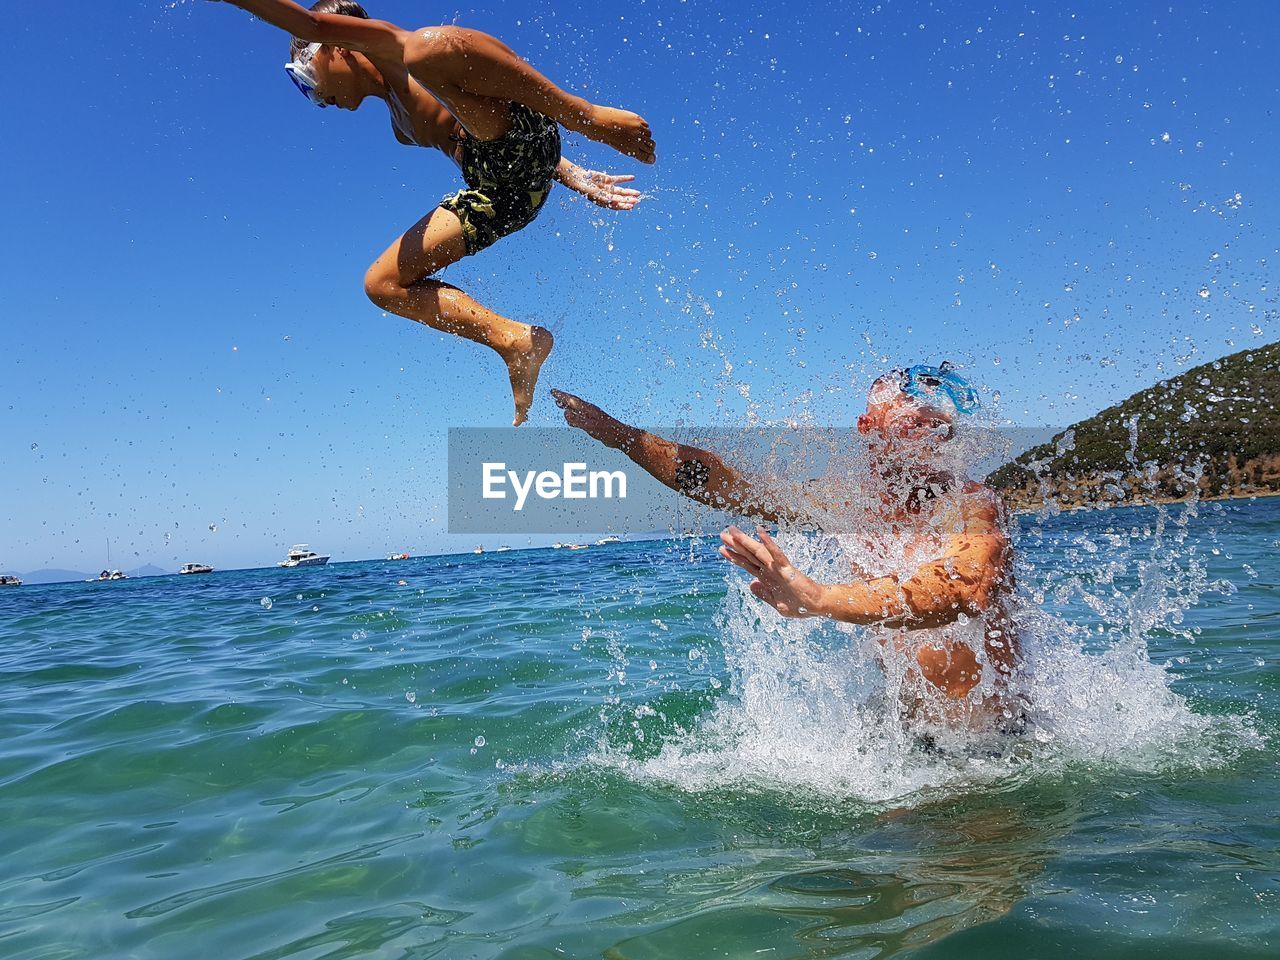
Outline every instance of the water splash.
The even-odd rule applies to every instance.
[[[945,725],[922,738],[919,724],[904,722],[900,711],[908,669],[905,655],[867,630],[817,620],[785,620],[750,595],[743,578],[734,572],[717,622],[728,688],[693,723],[643,747],[626,735],[606,734],[591,761],[620,771],[634,780],[688,791],[777,791],[826,803],[852,800],[873,806],[908,805],[973,789],[989,789],[1031,777],[1060,777],[1082,766],[1144,772],[1174,768],[1201,769],[1230,762],[1241,750],[1261,745],[1247,718],[1216,718],[1197,714],[1175,688],[1171,665],[1152,661],[1147,640],[1158,635],[1163,646],[1195,643],[1194,630],[1184,624],[1184,614],[1206,594],[1234,592],[1229,581],[1210,579],[1207,562],[1214,533],[1190,532],[1199,508],[1197,503],[1069,516],[1053,509],[1015,525],[1017,585],[1009,609],[1023,647],[1023,664],[1015,685],[1028,722],[1019,735],[1000,734],[976,724]],[[851,534],[817,536],[783,529],[778,540],[796,565],[828,583],[838,579],[840,570],[905,567],[912,561],[889,537],[879,542]],[[965,458],[976,458],[989,443],[954,447]],[[948,630],[977,630],[975,649],[981,651],[981,627],[963,620]],[[855,454],[839,467],[858,472]],[[992,692],[980,685],[970,697]]]

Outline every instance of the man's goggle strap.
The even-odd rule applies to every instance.
[[[971,414],[978,408],[980,401],[978,393],[971,384],[957,373],[950,362],[945,361],[939,366],[920,364],[908,368],[892,370],[890,377],[896,378],[898,389],[908,396],[927,404],[935,405],[943,401],[960,413]]]

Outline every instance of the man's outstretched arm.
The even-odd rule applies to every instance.
[[[988,608],[1004,572],[1008,541],[995,524],[987,529],[974,517],[965,532],[949,541],[942,557],[917,567],[908,577],[889,576],[844,584],[821,585],[796,568],[763,528],[758,529],[759,541],[732,526],[722,533],[721,555],[753,576],[751,592],[786,617],[821,616],[847,623],[921,629],[946,625],[964,616],[976,616]]]
[[[978,616],[990,606],[993,587],[1003,566],[1004,543],[997,537],[967,538],[963,545],[951,543],[944,558],[919,566],[906,578],[891,576],[861,582],[826,586],[818,614],[843,622],[915,629],[933,628],[955,622],[962,616]]]
[[[569,425],[580,429],[607,446],[621,451],[649,474],[669,488],[716,509],[773,522],[783,519],[796,519],[792,511],[779,505],[766,503],[764,493],[750,478],[728,464],[715,453],[685,444],[679,444],[617,420],[593,404],[560,390],[551,390],[556,402],[564,411],[565,420]]]

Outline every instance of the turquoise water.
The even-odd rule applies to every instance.
[[[709,542],[629,544],[574,553],[542,551],[21,588],[0,595],[0,955],[11,958],[840,957],[1272,957],[1280,940],[1280,778],[1271,748],[1280,714],[1280,503],[1273,501],[1022,520],[1022,590],[1053,614],[1027,614],[1044,707],[1033,733],[1002,753],[898,754],[876,732],[873,671],[848,635],[761,620]]]

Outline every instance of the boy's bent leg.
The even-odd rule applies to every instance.
[[[379,308],[490,347],[500,355],[507,368],[515,407],[514,426],[522,424],[527,418],[541,366],[553,347],[553,337],[548,330],[508,319],[482,305],[460,289],[441,281],[430,279],[430,275],[466,255],[460,220],[450,211],[438,208],[399,238],[371,266],[365,276],[365,291]]]

